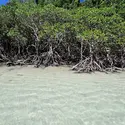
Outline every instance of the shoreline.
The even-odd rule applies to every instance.
[[[95,74],[93,75],[102,74],[106,75],[117,74],[121,74],[125,72],[125,68],[123,71],[118,70],[120,71],[114,72],[104,72],[96,71],[87,73],[83,72],[78,72],[74,70],[70,69],[72,68],[72,65],[68,65],[54,66],[50,66],[44,67],[46,66],[42,65],[39,67],[38,68],[33,65],[24,65],[22,66],[18,65],[12,66],[8,66],[4,64],[2,65],[0,65],[0,69],[3,68],[1,69],[5,69],[9,71],[14,70],[22,69],[27,70],[28,68],[28,70],[43,71],[49,71],[47,72],[55,70],[54,71],[56,70],[58,72],[56,73],[64,71],[69,72],[70,75],[70,73],[73,74],[77,75],[75,74],[80,75],[90,75]]]

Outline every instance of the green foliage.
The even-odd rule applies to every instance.
[[[106,6],[111,6],[118,7],[118,8],[122,6],[125,2],[125,0],[86,0],[84,4],[85,5],[89,7],[98,7],[98,8]]]
[[[52,45],[58,45],[60,42],[61,48],[60,46],[58,50],[59,52],[63,51],[63,55],[69,46],[73,48],[72,52],[73,52],[74,57],[80,50],[79,46],[80,38],[84,41],[90,42],[90,44],[94,42],[94,45],[97,46],[102,45],[104,49],[105,47],[110,46],[124,45],[125,43],[125,1],[123,0],[119,2],[118,0],[108,2],[107,0],[97,0],[99,1],[91,0],[87,0],[83,7],[74,8],[79,2],[76,0],[74,2],[71,0],[56,0],[58,1],[52,0],[42,0],[38,2],[41,4],[35,4],[32,0],[31,2],[21,3],[15,0],[9,5],[0,7],[0,41],[4,42],[8,40],[8,43],[12,43],[15,47],[20,44],[22,48],[22,46],[28,46],[32,44],[38,47],[44,48],[45,44],[49,45],[51,41]],[[63,9],[65,8],[73,8],[71,9]],[[116,2],[118,4],[116,7]]]
[[[61,7],[65,3],[70,4],[74,2],[71,0],[62,1],[60,0],[55,1],[53,0],[48,1],[44,0],[39,1],[39,2],[44,4],[44,7],[40,6],[42,5],[37,5],[32,2],[23,3],[19,3],[15,0],[15,3],[12,5],[4,6],[0,8],[0,16],[1,22],[0,24],[1,28],[0,30],[1,34],[9,34],[8,37],[13,36],[17,31],[15,33],[15,25],[17,28],[19,33],[24,36],[29,38],[27,39],[32,39],[33,41],[33,37],[32,37],[34,30],[38,29],[38,36],[39,36],[41,40],[43,35],[44,36],[49,35],[54,37],[59,32],[60,32],[64,33],[66,29],[68,29],[75,32],[78,36],[80,35],[82,36],[84,32],[88,32],[88,31],[92,32],[99,31],[101,32],[99,34],[103,33],[107,37],[111,36],[116,39],[119,36],[118,31],[123,32],[124,26],[124,10],[123,12],[124,6],[124,0],[120,2],[116,1],[114,3],[118,2],[122,7],[121,9],[120,7],[115,9],[113,6],[109,7],[97,8],[90,8],[82,7],[75,9],[71,10],[67,10],[62,8],[55,7],[54,5],[60,6]],[[108,1],[105,0],[99,0],[95,2],[94,0],[87,0],[86,3],[97,4],[101,5]],[[111,5],[114,1],[110,1],[109,4]],[[74,1],[75,4],[79,1]]]

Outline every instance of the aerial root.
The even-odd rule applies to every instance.
[[[89,72],[99,71],[103,72],[104,71],[103,66],[100,65],[103,65],[96,62],[98,61],[96,61],[91,57],[90,57],[86,58],[86,59],[79,62],[79,63],[72,67],[72,70],[74,70],[78,72],[84,72],[91,73]]]

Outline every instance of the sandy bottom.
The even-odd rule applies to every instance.
[[[38,69],[30,67],[0,67],[0,125],[125,125],[125,72],[118,74],[106,74],[102,73],[88,74],[78,74],[74,73],[65,67],[59,67],[57,68],[51,67],[44,69],[40,68]]]

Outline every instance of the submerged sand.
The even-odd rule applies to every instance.
[[[49,67],[44,69],[40,68],[37,69],[30,66],[26,67],[0,67],[0,125],[125,125],[125,72],[113,74],[96,73],[88,74],[77,74],[71,71],[66,67]]]

